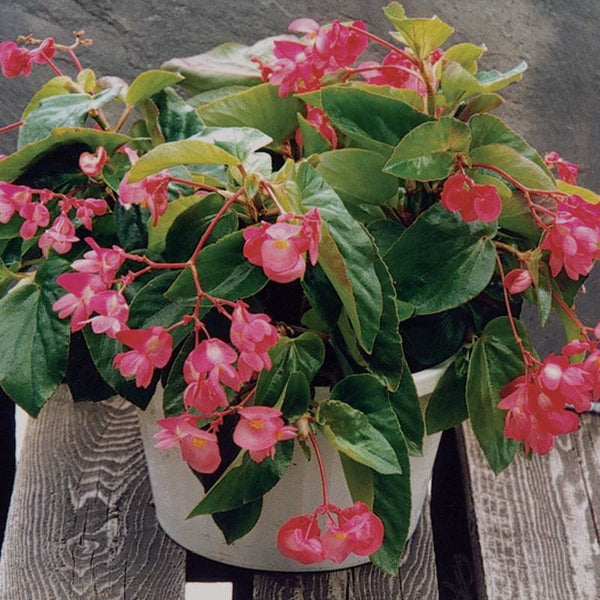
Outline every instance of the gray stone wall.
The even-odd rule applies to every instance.
[[[482,64],[484,68],[508,69],[524,59],[530,64],[522,82],[511,86],[505,94],[508,103],[497,113],[541,152],[556,150],[566,158],[582,164],[581,183],[600,191],[600,159],[596,148],[600,139],[600,64],[599,55],[600,3],[594,0],[483,0],[407,0],[403,3],[409,15],[426,17],[436,13],[457,30],[451,40],[486,44],[488,51]],[[32,33],[38,37],[51,36],[68,44],[73,30],[84,28],[95,44],[80,53],[82,61],[100,74],[114,74],[129,78],[172,57],[196,54],[224,41],[237,40],[246,43],[284,31],[290,21],[299,16],[307,16],[325,22],[337,17],[341,19],[362,18],[373,32],[383,35],[389,30],[380,8],[387,2],[348,0],[343,3],[327,0],[316,3],[303,0],[208,1],[204,0],[131,0],[127,2],[104,0],[0,0],[0,40],[13,39],[19,34]],[[17,121],[27,99],[50,73],[43,67],[37,67],[30,79],[0,80],[1,115],[0,126]],[[594,323],[600,316],[597,299],[600,291],[600,276],[596,275],[587,284],[587,294],[578,302],[586,319]],[[15,140],[11,134],[0,137],[0,152],[8,152]],[[557,335],[555,328],[544,336],[548,348]]]

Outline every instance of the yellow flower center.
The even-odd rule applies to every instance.
[[[251,428],[258,429],[258,430],[263,428],[264,427],[264,423],[263,421],[259,419],[254,419],[256,420],[249,420],[249,424]]]
[[[278,240],[274,242],[275,247],[279,249],[285,249],[289,246],[289,242],[286,240]]]
[[[192,440],[193,447],[194,446],[198,448],[202,448],[206,445],[207,441],[206,440],[202,438],[194,437]]]

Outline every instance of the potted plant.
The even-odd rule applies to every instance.
[[[100,77],[80,64],[78,49],[88,43],[79,32],[70,47],[29,36],[0,44],[0,65],[5,76],[28,75],[33,65],[46,64],[55,74],[29,101],[19,122],[0,130],[19,129],[18,150],[0,160],[0,337],[0,386],[34,417],[63,380],[77,400],[105,398],[117,392],[143,409],[155,396],[141,421],[143,430],[157,433],[145,451],[160,462],[151,469],[155,494],[167,508],[186,490],[205,489],[182,514],[209,515],[235,549],[257,522],[263,527],[254,539],[279,550],[288,562],[261,568],[331,568],[370,558],[380,568],[395,572],[429,477],[414,478],[419,459],[431,465],[437,441],[429,437],[469,419],[491,467],[498,473],[520,452],[547,454],[558,435],[572,432],[599,393],[599,326],[580,322],[573,301],[600,252],[599,196],[576,184],[577,166],[552,152],[543,157],[491,111],[504,102],[497,91],[522,77],[524,63],[505,73],[478,70],[484,47],[446,42],[454,30],[438,18],[412,19],[396,1],[383,9],[394,29],[393,44],[375,35],[360,21],[322,25],[308,18],[292,22],[289,34],[247,46],[231,44],[142,73],[130,85],[114,77]],[[523,299],[537,308],[542,326],[554,310],[565,326],[566,342],[560,354],[539,358],[518,318]],[[53,59],[57,51],[71,56],[76,77],[61,73]],[[157,479],[171,473],[186,478],[181,492]],[[293,498],[307,496],[310,507],[301,513],[286,512]],[[262,510],[277,492],[278,516]],[[195,523],[177,519],[184,533]],[[364,57],[373,48],[383,48],[383,55]]]

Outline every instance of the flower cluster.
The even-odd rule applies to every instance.
[[[548,167],[552,169],[555,168],[559,179],[572,185],[576,185],[580,166],[576,163],[568,161],[562,158],[557,152],[554,151],[544,154],[544,161]]]
[[[469,177],[462,173],[457,173],[447,179],[444,184],[441,195],[441,203],[447,210],[459,213],[464,222],[479,220],[489,222],[496,220],[502,211],[502,203],[496,187],[492,185],[478,185]]]
[[[12,41],[5,41],[0,43],[0,65],[3,75],[8,78],[13,78],[22,75],[29,76],[31,72],[33,63],[42,64],[50,62],[56,53],[55,41],[51,38],[47,38],[41,42],[39,46],[32,50],[18,46],[18,44]]]
[[[332,504],[323,504],[316,508],[316,513],[297,516],[290,519],[279,530],[277,541],[278,550],[284,555],[305,564],[313,564],[328,560],[338,564],[342,562],[352,553],[361,556],[368,556],[378,550],[383,541],[384,529],[382,522],[368,507],[364,502],[357,501],[349,507],[340,508]],[[318,521],[320,515],[325,515],[326,523],[323,533]]]

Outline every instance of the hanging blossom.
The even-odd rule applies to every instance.
[[[546,165],[550,168],[556,168],[558,180],[559,179],[565,182],[576,186],[580,165],[576,163],[567,161],[561,157],[558,153],[553,151],[553,152],[546,153],[543,159]]]
[[[71,315],[71,331],[76,332],[84,327],[93,311],[91,304],[96,293],[106,291],[107,287],[106,283],[98,275],[89,273],[63,273],[57,277],[56,281],[58,285],[65,289],[68,293],[57,300],[53,305],[52,309],[58,313],[59,318],[65,318]]]
[[[486,222],[492,222],[498,218],[502,210],[502,203],[496,187],[492,185],[478,185],[469,177],[462,173],[457,173],[446,180],[443,187],[441,197],[441,204],[449,211],[459,213],[463,221],[468,222],[479,220]]]
[[[504,286],[508,292],[512,295],[524,292],[526,290],[531,286],[533,281],[530,272],[526,269],[517,268],[510,271],[504,277]]]
[[[107,161],[107,152],[105,148],[101,146],[99,146],[94,153],[84,152],[80,155],[78,163],[81,171],[90,177],[94,178],[100,175]]]
[[[378,550],[383,542],[384,528],[378,516],[373,513],[365,503],[358,501],[349,507],[340,508],[332,504],[321,504],[313,514],[301,515],[288,520],[279,530],[277,544],[279,551],[285,556],[306,564],[312,564],[330,560],[337,564],[341,563],[352,553],[361,556],[369,556]],[[318,521],[320,515],[326,515],[325,531],[322,531]]]
[[[593,205],[577,195],[573,195],[557,203],[556,215],[540,247],[551,252],[549,262],[552,275],[554,278],[564,269],[570,279],[577,280],[579,276],[589,274],[595,261],[600,257],[600,205]]]
[[[170,181],[170,175],[166,172],[161,172],[154,175],[149,176],[136,183],[129,183],[129,172],[125,175],[118,188],[119,202],[122,206],[128,208],[132,205],[137,204],[144,208],[148,208],[151,214],[153,227],[157,225],[159,217],[165,213],[168,207],[168,185]]]
[[[243,249],[243,254],[251,263],[262,267],[265,274],[270,280],[282,283],[288,283],[303,276],[306,269],[306,251],[312,265],[316,265],[318,252],[318,245],[321,238],[321,223],[319,210],[314,207],[304,215],[285,214],[279,216],[275,224],[263,222],[257,227],[247,227],[243,233],[245,241]],[[301,220],[301,225],[297,225],[290,222]]]
[[[53,58],[56,52],[55,41],[51,38],[45,38],[37,48],[31,50],[23,47],[18,46],[14,41],[5,41],[0,43],[0,65],[3,75],[8,78],[13,78],[22,75],[28,77],[31,72],[33,63],[44,64]]]

